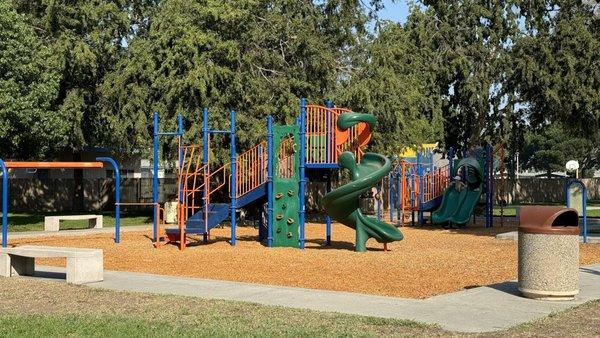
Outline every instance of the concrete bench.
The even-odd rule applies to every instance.
[[[103,215],[66,215],[64,216],[46,216],[44,219],[44,231],[59,231],[59,224],[60,220],[89,220],[89,228],[103,228]]]
[[[40,246],[33,246],[28,245],[19,247],[5,248],[0,248],[0,276],[4,277],[17,276],[33,276],[35,269],[35,258],[66,258],[67,263],[66,274],[66,279],[68,283],[79,284],[102,281],[103,279],[103,251],[99,249],[75,248]]]

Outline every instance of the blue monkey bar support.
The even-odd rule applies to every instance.
[[[267,209],[267,246],[272,248],[273,242],[273,224],[274,220],[273,215],[273,169],[274,165],[272,160],[273,158],[273,118],[269,115],[267,119],[267,186],[267,196],[268,200]],[[300,200],[302,200],[304,196],[300,196]]]
[[[565,186],[566,205],[569,209],[571,206],[571,200],[569,190],[573,185],[579,185],[582,190],[582,211],[583,225],[581,233],[582,233],[584,243],[587,243],[588,239],[587,213],[587,189],[585,185],[581,180],[573,179],[568,181],[568,182]]]
[[[8,206],[8,171],[4,161],[0,159],[0,165],[2,172],[2,247],[7,247],[8,233],[8,224],[7,220]]]
[[[236,214],[237,208],[236,177],[236,172],[237,168],[236,161],[237,157],[236,148],[236,139],[235,135],[236,131],[236,113],[232,110],[230,113],[230,141],[231,163],[230,161],[231,169],[231,181],[230,185],[231,203],[231,235],[230,244],[234,247],[236,244]]]
[[[113,168],[114,173],[115,185],[115,242],[120,244],[120,210],[121,188],[121,179],[119,167],[118,163],[110,157],[97,157],[95,161],[98,161],[110,163]]]
[[[299,194],[300,198],[299,213],[299,220],[300,232],[299,245],[300,249],[305,249],[305,193],[306,175],[305,171],[306,163],[306,110],[307,102],[305,98],[302,97],[300,107],[300,150],[299,169],[300,179]]]

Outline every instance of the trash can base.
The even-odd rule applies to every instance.
[[[579,290],[571,291],[553,291],[531,290],[518,287],[518,289],[524,297],[538,300],[559,301],[565,301],[574,300],[576,295],[579,294]]]

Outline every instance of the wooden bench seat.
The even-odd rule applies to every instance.
[[[89,220],[89,228],[103,228],[103,215],[65,215],[63,216],[46,216],[44,219],[44,231],[59,231],[59,224],[61,220]]]
[[[75,248],[25,245],[23,246],[8,248],[0,248],[0,276],[4,277],[17,276],[33,276],[35,269],[35,258],[66,258],[67,264],[66,279],[68,283],[79,284],[102,281],[103,279],[103,251],[99,249]]]

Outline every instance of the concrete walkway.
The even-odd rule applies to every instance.
[[[595,299],[600,299],[600,264],[581,268],[581,293],[575,301],[567,302],[548,302],[525,299],[517,295],[516,282],[509,282],[470,289],[420,300],[368,295],[363,294],[245,283],[213,280],[164,276],[140,273],[105,271],[105,278],[103,282],[87,284],[89,287],[123,291],[155,293],[248,302],[269,305],[370,316],[411,320],[438,325],[447,330],[466,332],[486,332],[505,329],[526,322],[545,317],[554,312],[561,311]],[[40,267],[38,275],[42,277],[57,277],[56,273],[62,274],[65,269],[50,267]]]

